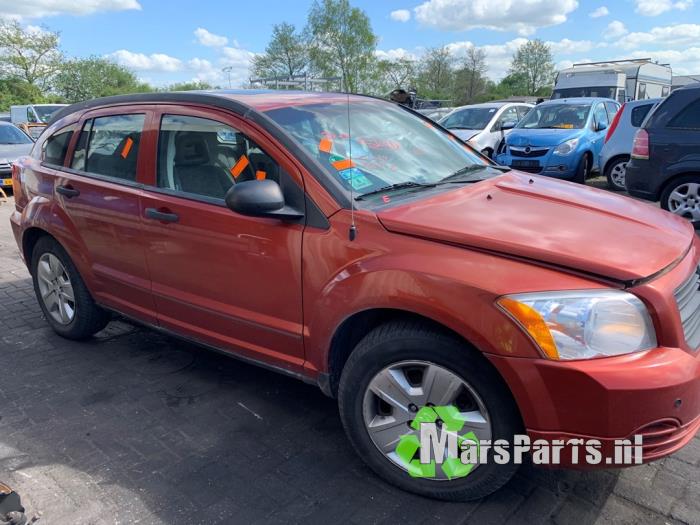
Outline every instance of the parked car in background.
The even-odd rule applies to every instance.
[[[0,121],[0,187],[6,188],[12,187],[11,168],[12,164],[20,157],[29,154],[34,144],[33,140],[26,134],[17,127],[8,122]]]
[[[658,98],[627,102],[623,105],[614,117],[605,137],[604,145],[601,151],[599,164],[601,172],[606,176],[610,188],[621,191],[626,190],[625,183],[625,170],[630,158],[634,136],[648,114],[662,99]]]
[[[599,156],[607,128],[619,109],[619,103],[605,98],[582,98],[548,100],[537,105],[523,118],[506,138],[502,152],[495,157],[498,163],[523,171],[584,183],[592,170],[597,168]]]
[[[24,105],[15,105],[10,107],[11,122],[17,126],[34,139],[38,137],[56,112],[68,105],[66,104],[28,104]]]
[[[651,112],[635,135],[631,156],[631,160],[627,166],[625,180],[627,190],[633,196],[653,201],[660,201],[661,207],[686,218],[700,226],[700,84],[696,83],[675,90]]]
[[[86,339],[105,327],[113,310],[153,327],[316,384],[329,396],[337,397],[342,425],[359,456],[388,482],[422,495],[451,501],[483,498],[508,482],[517,470],[519,461],[499,461],[490,447],[486,460],[464,465],[457,457],[432,469],[418,462],[420,423],[432,421],[464,436],[512,447],[516,435],[527,433],[533,443],[552,440],[562,466],[577,466],[571,443],[596,438],[603,468],[610,468],[616,440],[638,434],[650,441],[636,460],[651,461],[669,455],[692,441],[700,426],[700,294],[697,287],[700,240],[686,221],[631,199],[520,172],[494,164],[440,126],[432,126],[403,106],[374,98],[336,93],[223,90],[119,96],[78,104],[59,113],[28,156],[14,166],[15,207],[10,221],[20,252],[31,272],[36,296],[48,325],[63,338]],[[597,99],[583,104],[544,105],[542,121],[570,126],[601,124]],[[557,111],[553,120],[545,117],[561,106],[574,109],[571,116]],[[568,136],[567,152],[579,150]]]
[[[534,105],[523,103],[511,103],[495,102],[462,106],[455,109],[440,120],[440,124],[487,156],[492,157],[500,140]],[[503,124],[508,124],[507,129],[503,128]]]
[[[452,111],[455,108],[449,107],[443,107],[439,108],[418,109],[417,111],[422,114],[434,121],[437,122]]]

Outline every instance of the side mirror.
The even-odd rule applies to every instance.
[[[243,215],[276,218],[283,220],[296,220],[305,216],[302,212],[285,205],[284,197],[280,186],[273,180],[266,179],[264,180],[254,180],[237,183],[228,190],[225,196],[225,201],[228,208]]]
[[[517,124],[517,122],[513,121],[502,122],[500,129],[501,131],[505,131],[513,129]]]
[[[605,130],[608,126],[604,123],[600,122],[595,124],[595,131],[599,132]]]

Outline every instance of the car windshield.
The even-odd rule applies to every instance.
[[[416,186],[434,184],[468,166],[484,169],[470,171],[472,180],[479,180],[500,174],[469,147],[451,135],[399,106],[392,104],[368,99],[363,101],[337,102],[292,106],[269,110],[265,113],[282,127],[309,153],[325,167],[336,185],[349,193],[351,186],[355,196],[372,193],[392,185]],[[348,110],[350,114],[351,139],[348,132]]]
[[[2,125],[0,128],[0,144],[23,144],[32,143],[31,139],[23,132],[19,129],[12,125]]]
[[[548,128],[561,129],[580,129],[585,126],[591,106],[590,104],[547,104],[537,106],[529,111],[525,117],[517,126],[518,128],[533,129],[544,129]]]
[[[453,112],[442,121],[441,125],[449,129],[469,129],[480,130],[486,127],[496,112],[498,108],[490,107],[482,108],[467,108]]]
[[[58,105],[47,105],[43,106],[33,106],[41,122],[48,123],[52,116],[61,109],[66,106]]]

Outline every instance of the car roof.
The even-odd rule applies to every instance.
[[[680,87],[676,88],[676,90],[687,90],[700,89],[700,82],[693,82]]]
[[[635,100],[627,102],[626,101],[626,106],[631,107],[637,106],[640,105],[653,104],[657,104],[664,99],[660,97],[656,98],[654,98]]]
[[[552,99],[544,101],[538,106],[547,105],[562,104],[577,105],[590,104],[598,102],[613,102],[618,103],[614,100],[609,98],[599,97],[572,97],[570,98]]]

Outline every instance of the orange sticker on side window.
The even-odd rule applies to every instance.
[[[238,178],[245,168],[249,165],[249,161],[246,155],[242,155],[238,160],[234,166],[230,170],[230,171],[234,178]]]
[[[128,137],[125,142],[120,155],[124,159],[126,159],[130,152],[133,146],[134,142],[132,138]]]
[[[339,160],[332,163],[333,167],[338,171],[340,171],[354,167],[354,162],[350,159],[341,159],[343,160]]]
[[[255,176],[257,181],[258,180],[265,180],[266,178],[266,173],[265,171],[257,170]]]
[[[331,140],[326,138],[322,138],[319,143],[318,148],[320,152],[329,153],[331,152],[332,146],[332,142]]]

